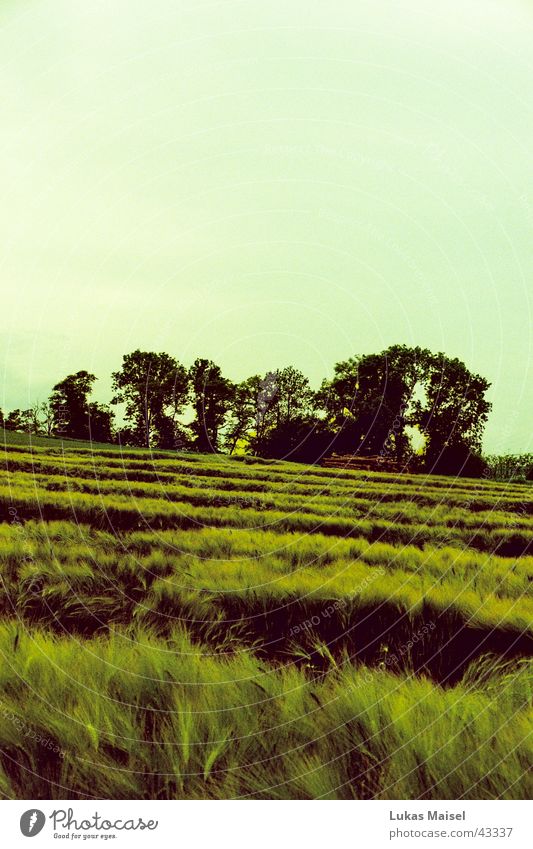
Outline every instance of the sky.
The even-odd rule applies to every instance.
[[[82,368],[97,374],[96,400],[110,400],[110,373],[120,367],[122,355],[137,348],[167,351],[188,366],[198,355],[214,359],[233,381],[291,364],[305,372],[316,388],[337,361],[400,343],[423,346],[459,358],[490,381],[493,408],[483,445],[489,453],[532,451],[533,176],[531,163],[533,3],[519,0],[449,0],[443,5],[420,0],[222,0],[157,0],[2,0],[0,7],[0,154],[1,406],[4,411],[46,399],[54,382]]]

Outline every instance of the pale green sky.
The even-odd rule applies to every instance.
[[[69,372],[87,367],[100,377],[97,398],[109,400],[109,373],[120,365],[122,354],[137,347],[168,351],[187,364],[200,355],[215,359],[233,380],[291,363],[304,370],[316,386],[338,360],[400,342],[446,351],[492,381],[493,410],[484,445],[492,452],[531,450],[532,386],[533,203],[531,157],[533,133],[533,3],[516,0],[449,0],[444,5],[420,0],[259,0],[207,2],[200,0],[2,0],[0,7],[0,182],[3,388],[0,405],[7,410],[47,396],[52,384]]]

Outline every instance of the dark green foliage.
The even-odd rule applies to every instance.
[[[39,435],[44,435],[49,436],[53,433],[54,425],[54,412],[50,402],[38,402],[30,408],[24,410],[16,409],[11,411],[6,420],[0,410],[0,427],[4,427],[7,431],[22,432],[32,436]]]
[[[194,435],[193,445],[195,449],[201,452],[217,452],[219,448],[219,437],[227,416],[230,404],[235,395],[235,388],[232,383],[223,377],[219,366],[207,359],[197,359],[189,370],[191,400],[195,413],[195,418],[190,427]]]
[[[256,413],[253,431],[250,433],[249,444],[252,451],[259,456],[295,460],[303,459],[299,450],[300,446],[309,436],[314,424],[312,409],[313,394],[308,380],[302,372],[289,366],[274,372],[268,372],[257,388]]]
[[[69,375],[54,386],[50,401],[53,420],[53,432],[58,435],[76,439],[91,439],[89,398],[96,376],[85,371],[80,371],[74,374]],[[94,404],[92,415],[94,419],[98,419],[99,413],[98,405]]]
[[[424,405],[419,401],[415,402],[416,421],[421,431],[427,435],[426,464],[428,471],[439,474],[461,474],[466,463],[474,464],[474,457],[481,452],[481,439],[491,406],[484,396],[490,386],[489,382],[480,376],[470,372],[459,359],[450,359],[441,353],[430,357],[424,384],[426,399]],[[477,472],[482,474],[483,468],[478,465]]]
[[[384,456],[404,463],[412,454],[407,427],[414,428],[425,437],[424,464],[428,471],[439,474],[478,476],[483,473],[484,465],[480,460],[481,438],[491,405],[484,397],[490,384],[483,378],[470,372],[459,359],[450,359],[441,353],[432,354],[429,350],[396,345],[377,355],[367,355],[336,364],[333,381],[324,381],[316,397],[317,406],[324,411],[327,420],[335,435],[334,445],[337,453],[353,453]]]
[[[153,446],[175,447],[178,440],[177,417],[182,411],[187,400],[188,380],[186,369],[172,357],[165,353],[143,352],[138,349],[130,354],[124,355],[121,369],[112,375],[115,395],[111,403],[116,404],[124,403],[126,424],[121,441],[149,448]]]
[[[27,432],[27,423],[25,413],[28,411],[23,411],[17,408],[17,409],[11,411],[3,423],[6,430],[13,431],[22,431]]]
[[[41,424],[38,413],[38,407],[23,410],[17,409],[10,412],[4,424],[6,430],[13,431],[21,431],[30,434],[36,434],[40,432],[41,428]]]
[[[324,409],[328,420],[337,434],[336,444],[338,453],[351,452],[372,455],[384,454],[402,462],[408,454],[409,445],[405,430],[407,424],[415,424],[408,413],[417,385],[423,380],[430,352],[419,348],[412,349],[398,345],[390,348],[380,354],[363,356],[336,364],[334,380],[324,382],[317,396],[317,404]]]
[[[481,438],[491,405],[484,397],[490,384],[481,376],[471,373],[462,362],[421,348],[395,344],[379,354],[368,354],[336,363],[332,380],[324,380],[318,393],[312,392],[307,376],[292,366],[269,372],[262,378],[256,374],[236,385],[223,376],[220,367],[210,359],[198,358],[188,370],[168,354],[137,351],[124,355],[121,369],[112,375],[114,395],[111,403],[125,406],[124,419],[116,435],[119,445],[173,450],[190,449],[205,453],[248,453],[261,457],[313,463],[334,452],[375,456],[409,465],[411,470],[450,475],[480,476],[488,472],[481,455]],[[55,385],[49,404],[38,404],[28,410],[13,410],[5,421],[5,429],[37,434],[55,434],[63,438],[110,442],[114,441],[113,414],[108,407],[88,400],[96,376],[81,370]],[[190,402],[195,416],[192,422],[179,420]]]
[[[240,383],[235,385],[232,396],[229,400],[224,442],[226,449],[231,456],[240,441],[249,442],[249,435],[253,428],[257,428],[259,415],[259,404],[263,381],[259,375],[255,375]]]
[[[89,432],[91,441],[103,443],[110,443],[114,440],[113,422],[114,414],[107,406],[92,402],[88,406],[88,410]]]
[[[533,454],[510,455],[489,456],[486,461],[487,466],[486,471],[486,476],[496,480],[515,482],[533,481]]]

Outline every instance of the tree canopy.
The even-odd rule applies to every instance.
[[[412,434],[417,431],[425,444],[424,457],[426,464],[444,472],[451,466],[457,470],[470,454],[481,451],[481,437],[491,406],[484,396],[490,385],[484,378],[470,372],[463,362],[426,349],[395,345],[378,354],[365,355],[336,364],[332,380],[323,382],[317,396],[317,405],[323,412],[334,437],[337,450],[362,454],[388,456],[403,463],[413,455]]]
[[[124,355],[121,369],[112,374],[112,384],[115,394],[111,402],[113,404],[125,403],[125,420],[129,427],[128,435],[139,443],[149,448],[158,437],[173,443],[176,430],[176,420],[187,400],[188,378],[186,369],[172,357],[165,353],[143,352],[138,349],[130,354]]]
[[[235,393],[235,388],[231,382],[222,376],[221,369],[213,361],[205,359],[197,359],[189,370],[190,392],[190,400],[194,409],[195,417],[190,426],[193,436],[193,445],[197,450],[216,452],[219,447],[219,435],[229,411],[230,405]]]
[[[386,457],[413,467],[446,474],[480,474],[482,435],[491,407],[485,396],[490,385],[486,379],[470,371],[462,361],[424,348],[394,345],[381,352],[356,356],[335,364],[332,377],[323,381],[318,391],[313,391],[304,373],[290,365],[234,383],[222,374],[220,366],[208,358],[198,358],[188,369],[168,354],[137,350],[123,356],[121,368],[112,373],[113,405],[123,405],[123,422],[116,430],[109,407],[89,400],[96,377],[87,371],[75,372],[54,385],[50,400],[26,410],[13,410],[3,421],[5,428],[107,442],[118,439],[123,443],[148,447],[192,449],[203,452],[251,453],[260,456],[314,462],[333,452]]]

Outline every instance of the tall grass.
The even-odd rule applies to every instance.
[[[533,572],[533,557],[516,562],[448,549],[438,550],[372,545],[363,539],[332,541],[323,536],[302,537],[222,529],[156,534],[145,532],[116,537],[72,524],[28,522],[21,537],[20,527],[0,526],[0,607],[5,617],[21,617],[25,622],[86,636],[136,621],[164,637],[178,624],[188,625],[195,639],[218,644],[229,627],[241,643],[276,661],[292,659],[303,652],[320,665],[314,644],[323,642],[336,657],[344,651],[367,663],[378,664],[384,651],[396,652],[416,632],[431,623],[431,639],[419,640],[410,659],[416,669],[423,669],[439,680],[456,680],[468,663],[488,650],[512,656],[530,654],[533,643],[533,606],[528,590]],[[408,659],[401,654],[399,666]]]
[[[164,647],[146,632],[138,632],[134,643],[121,633],[79,644],[73,639],[59,639],[38,631],[16,633],[13,625],[0,629],[0,650],[6,659],[0,674],[5,695],[0,708],[0,756],[4,794],[20,798],[110,797],[115,798],[528,798],[529,782],[531,717],[528,713],[532,685],[530,664],[507,673],[498,689],[470,680],[444,691],[426,679],[392,675],[385,671],[339,667],[312,681],[294,667],[270,668],[249,654],[227,658],[213,657],[191,642],[183,631],[175,631]]]
[[[275,509],[260,510],[238,506],[196,506],[184,500],[168,501],[154,492],[153,496],[136,499],[125,494],[98,494],[67,491],[49,491],[33,483],[19,484],[0,484],[0,519],[9,520],[10,510],[15,510],[20,518],[70,519],[100,528],[110,528],[117,533],[143,527],[158,531],[171,528],[229,527],[240,528],[258,528],[280,532],[318,533],[341,537],[362,536],[373,542],[386,542],[398,545],[453,544],[512,557],[525,555],[531,550],[533,543],[533,531],[530,524],[516,528],[512,520],[508,526],[478,527],[472,529],[440,525],[431,526],[415,521],[404,524],[380,518],[350,518],[327,511],[320,513],[299,511],[295,508],[288,511]]]
[[[533,610],[530,588],[533,575],[533,504],[528,486],[433,477],[339,471],[286,463],[186,454],[24,443],[5,446],[0,496],[0,794],[9,798],[526,798],[530,795]]]

